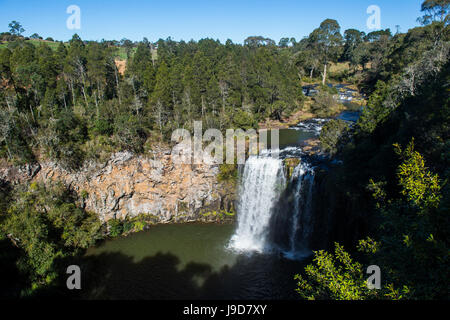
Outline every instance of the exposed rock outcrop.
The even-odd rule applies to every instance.
[[[38,162],[34,164],[27,164],[19,167],[2,165],[0,169],[0,180],[6,181],[14,185],[18,184],[25,181],[31,180],[41,171],[41,166]]]
[[[76,172],[68,172],[53,162],[45,162],[33,166],[29,165],[21,168],[7,167],[0,169],[0,178],[14,184],[31,180],[44,182],[61,181],[67,185],[79,195],[82,206],[87,210],[97,213],[102,221],[107,221],[114,218],[120,219],[145,214],[155,217],[157,221],[163,223],[171,222],[208,221],[206,212],[217,211],[229,212],[234,210],[234,187],[217,181],[218,165],[175,165],[172,161],[170,152],[161,150],[156,152],[151,156],[142,156],[138,157],[128,152],[116,153],[105,164],[93,163],[86,163],[82,169]],[[215,217],[211,214],[211,220]]]

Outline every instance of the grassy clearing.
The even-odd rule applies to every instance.
[[[350,70],[350,66],[348,62],[344,62],[346,63],[332,63],[329,70],[332,73],[340,73],[347,70]]]
[[[48,41],[44,40],[40,40],[30,39],[31,40],[26,40],[26,42],[30,43],[37,47],[41,46],[40,45],[45,43],[47,45],[53,50],[55,50],[58,48],[59,44],[59,42]],[[4,48],[8,47],[9,42],[4,42],[0,43],[0,48]]]
[[[36,46],[40,46],[40,45],[45,43],[47,45],[53,50],[56,50],[58,48],[59,44],[59,42],[48,41],[42,40],[26,40]]]
[[[127,60],[127,57],[126,48],[120,47],[118,47],[116,53],[116,58],[118,58],[120,60]],[[132,57],[135,53],[137,49],[138,48],[133,48],[131,52],[131,55]]]

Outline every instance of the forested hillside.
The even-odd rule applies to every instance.
[[[298,277],[298,291],[304,299],[448,299],[449,259],[450,152],[449,59],[450,37],[448,0],[426,0],[422,6],[421,26],[395,35],[388,29],[366,34],[356,29],[342,30],[336,20],[326,19],[305,39],[284,38],[279,42],[259,36],[248,37],[243,44],[207,39],[186,42],[167,39],[151,43],[146,39],[140,42],[122,41],[85,41],[75,34],[69,42],[23,38],[19,23],[11,24],[11,30],[0,35],[0,162],[6,165],[21,165],[50,160],[70,171],[76,171],[88,160],[104,161],[114,152],[127,150],[137,154],[148,154],[157,143],[169,144],[173,130],[180,128],[193,130],[193,121],[201,120],[206,128],[258,128],[258,124],[269,119],[281,121],[298,111],[310,112],[311,117],[332,115],[335,93],[327,84],[346,83],[360,89],[368,98],[360,119],[351,128],[344,121],[332,120],[323,128],[320,139],[328,170],[319,174],[321,191],[317,196],[319,222],[329,226],[327,244],[318,249],[330,249],[338,241],[335,254],[318,251],[313,262]],[[105,231],[97,217],[78,206],[77,197],[65,186],[35,184],[12,186],[0,180],[0,254],[2,273],[11,275],[0,295],[19,297],[47,294],[61,280],[65,259],[78,257],[97,240],[105,236]],[[380,265],[383,279],[382,291],[369,291],[365,284],[365,265]],[[315,83],[321,91],[316,97],[305,97],[301,87]],[[117,66],[126,64],[125,71]]]
[[[245,46],[228,43],[224,45],[209,39],[189,43],[160,40],[157,44],[157,59],[152,55],[151,46],[148,42],[138,43],[135,54],[127,63],[125,75],[119,73],[114,60],[116,49],[104,43],[84,42],[76,34],[68,44],[60,43],[57,49],[53,51],[45,42],[37,47],[20,39],[9,43],[7,48],[1,49],[2,87],[2,150],[4,158],[22,163],[33,160],[37,154],[63,162],[69,167],[75,167],[86,158],[95,158],[114,150],[128,149],[139,153],[151,147],[151,141],[170,140],[171,132],[177,128],[192,128],[192,120],[202,120],[207,128],[255,127],[260,119],[270,116],[279,117],[283,114],[288,114],[302,105],[301,81],[289,50],[282,50],[275,46]]]
[[[327,19],[308,37],[298,42],[294,39],[282,39],[278,46],[273,40],[260,37],[249,37],[242,46],[229,41],[224,44],[211,39],[186,42],[176,42],[169,39],[151,43],[146,40],[135,44],[128,40],[95,42],[82,40],[76,35],[67,43],[32,41],[10,33],[2,34],[5,42],[0,50],[1,82],[1,157],[16,163],[25,163],[44,157],[58,161],[68,168],[76,169],[84,160],[103,158],[114,151],[127,149],[139,153],[146,152],[155,141],[169,141],[174,128],[192,129],[193,120],[202,120],[205,128],[251,128],[267,118],[280,120],[303,108],[305,99],[302,93],[302,85],[316,81],[325,84],[329,81],[347,81],[361,84],[369,93],[374,75],[384,75],[387,71],[378,69],[392,65],[382,62],[392,44],[400,45],[414,41],[415,36],[400,34],[393,37],[389,29],[368,34],[353,29],[345,31],[343,38],[338,21]],[[129,56],[125,73],[121,75],[116,64],[121,52]],[[330,74],[330,65],[339,63],[351,66]],[[410,60],[416,55],[410,52]]]

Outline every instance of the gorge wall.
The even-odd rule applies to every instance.
[[[86,163],[78,172],[68,172],[55,163],[47,162],[19,167],[3,166],[0,170],[0,179],[13,184],[17,184],[28,181],[44,182],[45,183],[61,181],[78,194],[80,205],[89,211],[95,212],[103,222],[116,218],[134,217],[141,214],[151,215],[159,223],[201,221],[209,221],[217,219],[217,215],[208,213],[229,212],[234,211],[235,189],[232,184],[218,182],[217,177],[219,170],[218,165],[176,165],[172,162],[170,151],[160,149],[149,156],[136,156],[128,152],[116,153],[105,163]]]

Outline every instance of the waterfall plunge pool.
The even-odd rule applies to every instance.
[[[154,226],[148,231],[105,242],[99,246],[88,250],[81,267],[88,274],[83,274],[83,290],[85,299],[149,299],[153,300],[204,299],[242,299],[247,300],[298,299],[295,289],[296,283],[293,277],[303,269],[304,262],[285,259],[278,255],[270,254],[242,254],[226,248],[235,230],[235,225],[195,224],[165,225]]]
[[[283,181],[279,171],[279,164],[263,159],[252,159],[253,163],[249,163],[248,193],[246,202],[241,210],[247,210],[248,215],[240,225],[199,224],[157,225],[146,231],[123,238],[105,241],[101,245],[89,249],[82,262],[84,295],[85,299],[154,299],[158,300],[179,299],[236,299],[255,300],[298,299],[294,275],[302,271],[309,259],[295,259],[294,247],[282,254],[275,251],[266,251],[264,242],[269,240],[265,229],[273,213],[268,206],[277,201],[275,195],[277,191],[270,187],[259,187],[261,194],[251,192],[265,180],[276,185]],[[280,130],[280,148],[296,152],[305,140],[317,137],[325,120],[315,119],[298,124],[295,128]],[[288,244],[293,243],[296,237],[301,238],[304,233],[292,232],[307,222],[308,215],[299,215],[298,221],[288,221],[289,226],[284,234],[272,236]],[[300,168],[305,176],[292,185],[292,190],[300,190],[302,181],[310,181],[307,168]],[[260,211],[257,206],[263,206],[263,224],[252,225],[259,218],[251,212]],[[242,250],[230,249],[234,241],[245,239]],[[299,203],[297,198],[297,204],[287,202],[283,205],[294,209]],[[255,246],[256,251],[246,251],[246,246]],[[261,201],[248,202],[255,197]],[[270,169],[268,175],[263,173]]]

